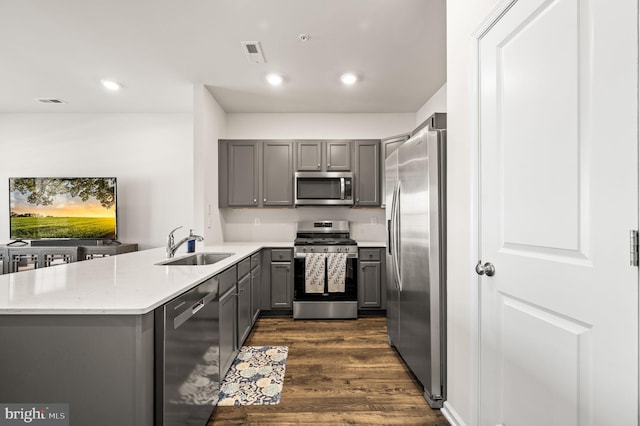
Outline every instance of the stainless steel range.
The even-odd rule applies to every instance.
[[[294,270],[295,274],[294,287],[293,315],[294,319],[336,319],[357,318],[357,267],[358,249],[357,244],[350,236],[349,221],[333,221],[324,220],[298,222],[297,237],[294,243]]]

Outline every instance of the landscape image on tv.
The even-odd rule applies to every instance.
[[[116,239],[116,178],[9,178],[10,211],[10,239]]]

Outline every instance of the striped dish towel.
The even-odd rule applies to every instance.
[[[328,290],[330,293],[345,292],[345,281],[346,269],[347,253],[329,253],[327,256],[328,284]]]
[[[324,293],[325,271],[325,263],[326,253],[307,253],[305,256],[305,293]]]

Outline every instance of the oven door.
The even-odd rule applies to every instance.
[[[324,293],[309,293],[306,291],[305,270],[305,253],[300,253],[295,255],[294,262],[294,272],[295,276],[294,283],[294,301],[357,301],[357,254],[349,254],[346,259],[345,280],[345,292],[328,292],[328,284],[326,262],[325,266]]]
[[[296,206],[303,205],[344,205],[349,206],[353,205],[353,177],[352,173],[346,172],[296,172],[294,189]]]

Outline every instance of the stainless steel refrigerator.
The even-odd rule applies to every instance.
[[[386,214],[387,228],[387,318],[389,343],[394,346],[407,365],[424,387],[424,396],[432,408],[441,408],[446,396],[446,248],[445,151],[446,131],[434,116],[427,121],[427,125],[416,132],[385,159]]]

